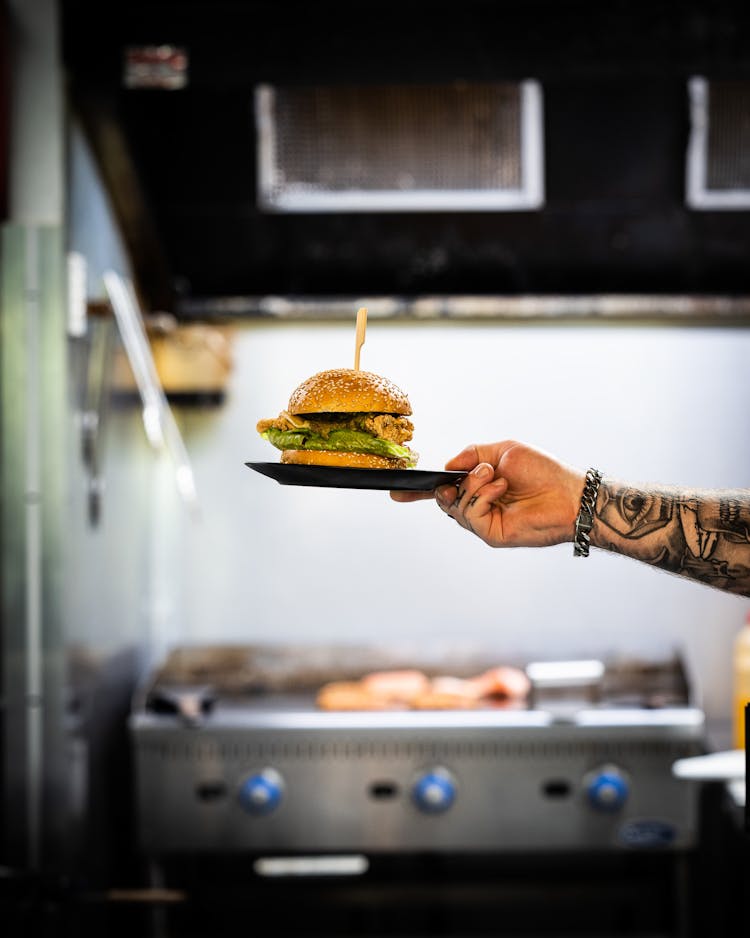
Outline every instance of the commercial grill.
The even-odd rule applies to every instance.
[[[326,681],[356,678],[378,668],[419,667],[428,675],[469,676],[488,666],[512,663],[487,654],[448,654],[444,658],[362,647],[265,646],[177,647],[138,689],[130,720],[135,773],[138,834],[142,851],[151,857],[198,853],[235,855],[525,853],[540,851],[685,851],[695,844],[698,812],[695,789],[672,776],[674,760],[703,752],[704,716],[694,697],[679,653],[654,662],[626,656],[558,662],[519,662],[532,680],[529,700],[454,711],[323,712],[316,705],[316,692]]]

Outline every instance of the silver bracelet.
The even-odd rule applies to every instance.
[[[585,483],[582,495],[580,508],[575,523],[574,548],[574,556],[588,557],[590,546],[590,532],[593,526],[595,508],[599,488],[603,475],[599,470],[591,468],[586,473]]]

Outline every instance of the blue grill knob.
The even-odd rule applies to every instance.
[[[417,807],[425,813],[441,813],[448,810],[454,802],[456,795],[456,782],[447,770],[440,768],[435,768],[422,775],[415,783],[412,792],[413,799]]]
[[[619,810],[627,800],[629,793],[629,784],[622,772],[615,767],[606,767],[591,773],[588,779],[586,790],[590,804],[599,811],[612,812]]]
[[[250,776],[242,783],[238,796],[240,803],[245,810],[252,814],[259,815],[269,814],[278,806],[282,799],[284,787],[283,779],[277,771],[271,768],[267,768]]]

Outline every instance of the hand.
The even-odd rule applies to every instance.
[[[572,541],[586,473],[565,465],[549,454],[515,441],[504,441],[495,443],[469,446],[447,463],[445,469],[468,472],[458,485],[441,486],[432,493],[390,492],[394,501],[405,502],[434,497],[442,510],[492,547],[546,546]]]

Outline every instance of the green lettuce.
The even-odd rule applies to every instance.
[[[408,447],[362,431],[347,429],[333,429],[325,436],[316,433],[307,428],[284,430],[270,428],[261,434],[267,441],[280,450],[295,449],[342,451],[372,454],[387,457],[408,459],[410,466],[416,463],[416,456]]]

